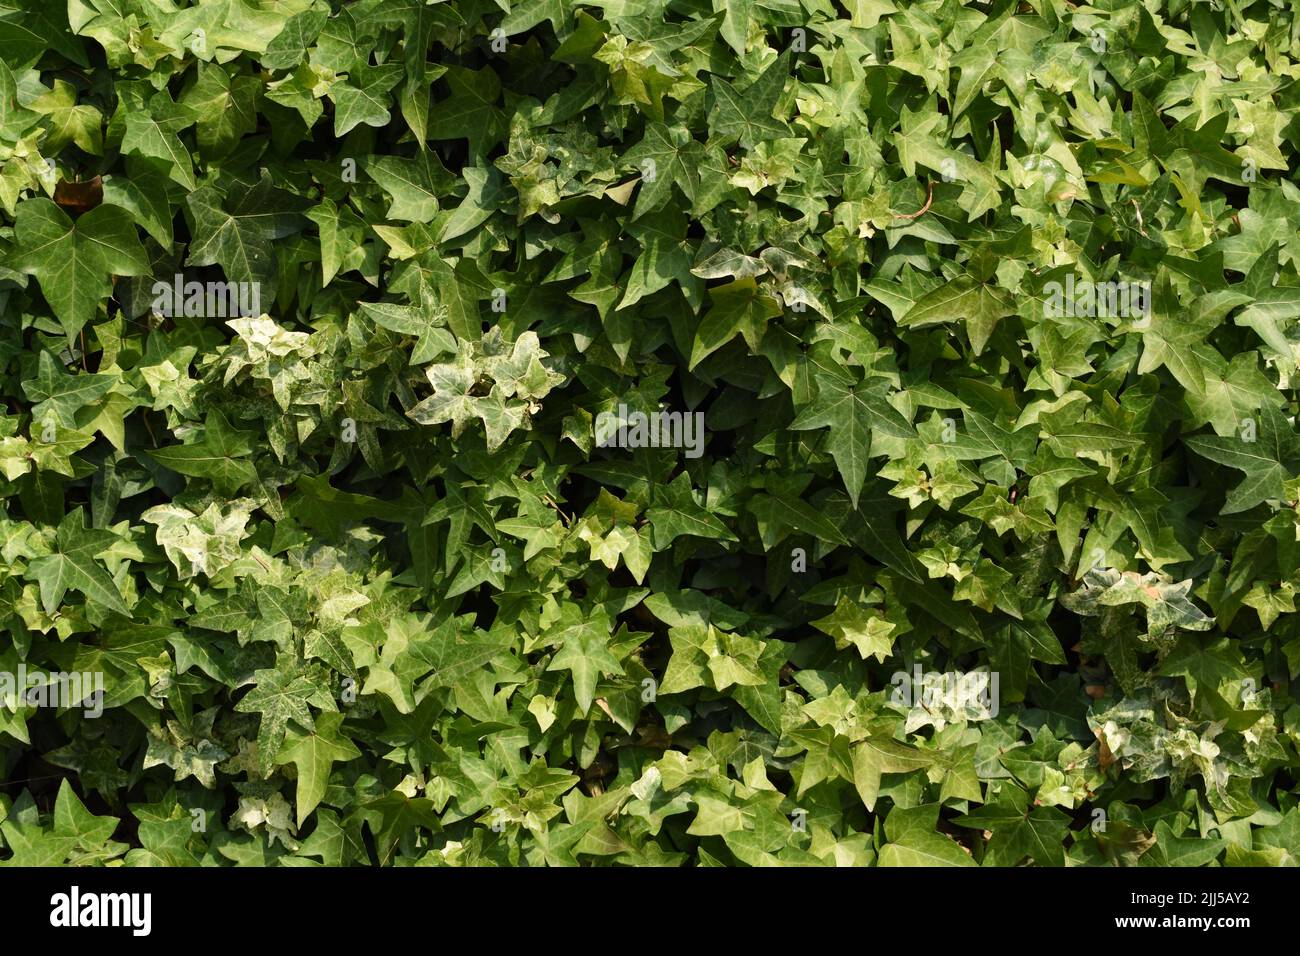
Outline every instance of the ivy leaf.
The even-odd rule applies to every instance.
[[[756,351],[766,329],[767,321],[781,314],[780,304],[773,298],[759,293],[755,282],[751,277],[709,290],[713,305],[705,315],[696,334],[690,360],[689,368],[693,369],[707,356],[739,334],[750,348]]]
[[[30,794],[25,791],[0,825],[0,831],[12,853],[7,863],[11,866],[49,867],[63,865],[78,844],[76,835],[55,833],[40,826],[37,812]]]
[[[450,66],[444,76],[452,95],[448,99],[438,102],[430,117],[428,139],[435,140],[468,139],[472,155],[482,155],[484,150],[497,142],[505,131],[505,123],[496,105],[501,93],[501,84],[498,76],[490,67],[475,71],[461,66]]]
[[[201,441],[190,444],[173,446],[149,451],[148,456],[165,467],[184,475],[207,478],[213,481],[214,486],[225,493],[234,493],[240,488],[256,480],[257,473],[251,462],[241,460],[253,452],[253,433],[232,428],[220,411],[214,409],[209,414]]]
[[[430,152],[422,152],[410,160],[397,157],[374,157],[366,162],[365,167],[368,174],[381,185],[392,200],[386,217],[390,219],[427,223],[431,221],[439,209],[438,194],[446,190],[452,179]]]
[[[456,339],[445,326],[447,309],[435,303],[431,294],[426,291],[421,294],[420,304],[407,306],[385,303],[360,303],[362,310],[373,319],[376,325],[404,335],[414,336],[418,340],[411,354],[411,364],[423,364],[443,354],[457,352]]]
[[[1155,824],[1156,847],[1141,858],[1142,863],[1146,865],[1158,865],[1171,867],[1204,866],[1213,862],[1221,855],[1228,842],[1218,838],[1183,838],[1176,836],[1167,821],[1161,820]]]
[[[655,492],[655,502],[647,511],[654,537],[654,547],[656,551],[666,549],[678,536],[687,535],[725,540],[734,540],[735,536],[717,517],[696,503],[688,476],[681,474],[669,484]]]
[[[1228,494],[1221,513],[1227,515],[1245,511],[1264,501],[1285,499],[1285,481],[1300,470],[1300,436],[1296,436],[1295,427],[1274,406],[1269,405],[1260,410],[1257,433],[1250,442],[1241,437],[1195,436],[1184,440],[1188,447],[1198,455],[1242,472],[1246,475]]]
[[[74,838],[81,851],[103,860],[116,856],[126,849],[126,845],[109,843],[120,822],[119,818],[92,814],[73,790],[66,778],[61,781],[55,803],[54,818],[54,831],[58,836]]]
[[[671,199],[673,184],[677,185],[688,199],[695,199],[699,185],[699,146],[691,137],[688,129],[678,126],[670,127],[660,123],[648,124],[643,139],[623,154],[623,161],[634,166],[643,173],[637,199],[634,218],[638,218],[661,207]]]
[[[955,820],[958,825],[988,830],[994,833],[988,844],[985,865],[1010,866],[1029,856],[1041,865],[1063,866],[1065,862],[1062,844],[1070,819],[1056,807],[1028,806],[1024,791],[1008,788],[1002,797]]]
[[[39,583],[42,604],[47,614],[54,614],[59,609],[67,590],[75,590],[102,607],[128,617],[131,613],[117,587],[104,568],[94,560],[118,541],[117,536],[110,531],[86,528],[84,510],[76,509],[67,513],[58,526],[52,552],[33,558],[29,564],[26,577]]]
[[[925,754],[891,739],[879,736],[873,736],[854,745],[852,751],[853,783],[868,811],[874,810],[879,796],[881,777],[883,773],[905,773],[926,767],[932,762],[932,758]],[[945,847],[940,853],[940,857],[951,857]]]
[[[384,126],[390,119],[389,108],[392,102],[387,93],[401,81],[402,70],[399,64],[385,64],[378,67],[364,67],[358,72],[354,83],[337,83],[331,87],[329,94],[335,105],[334,124],[335,135],[341,137],[361,124],[376,127]]]
[[[148,263],[127,212],[117,207],[100,204],[74,223],[55,203],[43,198],[33,198],[20,204],[15,217],[15,232],[18,254],[12,261],[13,268],[37,277],[41,290],[70,340],[94,317],[97,306],[112,293],[111,276],[142,276],[149,271]]]
[[[608,633],[597,627],[585,626],[566,630],[561,648],[548,666],[548,670],[569,670],[573,680],[575,699],[581,713],[585,714],[590,709],[594,696],[596,684],[600,675],[611,676],[622,674],[623,669],[618,659],[608,649]]]
[[[190,193],[186,201],[194,222],[194,241],[190,246],[186,261],[191,266],[220,265],[230,281],[270,284],[278,274],[273,242],[292,234],[300,228],[299,213],[307,207],[307,202],[273,186],[268,176],[263,175],[251,189],[240,191],[233,201],[227,202],[214,186],[206,185]]]
[[[362,754],[348,738],[338,736],[343,714],[325,713],[316,718],[314,732],[303,733],[290,729],[276,759],[277,764],[293,764],[297,771],[297,792],[296,805],[298,826],[302,826],[324,797],[328,786],[331,769],[335,762],[353,760]]]
[[[816,627],[835,638],[837,648],[843,649],[850,645],[855,647],[864,660],[871,655],[883,662],[891,654],[893,642],[888,636],[895,626],[878,615],[872,615],[842,594],[832,614],[813,623]]]
[[[925,295],[900,319],[900,325],[919,327],[956,320],[964,320],[973,354],[981,354],[999,320],[1016,312],[1011,299],[1003,290],[977,281],[969,275],[963,275]]]
[[[52,353],[45,351],[40,354],[36,378],[23,381],[23,389],[28,398],[36,403],[32,408],[33,421],[44,423],[52,419],[68,427],[75,426],[77,412],[107,394],[119,380],[117,376],[103,373],[69,375],[57,363]]]
[[[877,433],[894,437],[910,438],[916,434],[908,422],[888,401],[889,387],[885,380],[875,377],[854,385],[841,375],[818,371],[814,375],[818,393],[812,403],[801,411],[789,427],[798,431],[829,427],[829,449],[842,478],[852,504],[856,507],[867,473],[867,462],[870,455],[872,435]]]
[[[198,185],[189,153],[177,134],[194,123],[194,116],[190,109],[173,101],[164,90],[151,98],[143,109],[130,110],[125,114],[122,148],[125,153],[161,160],[172,179],[189,190],[194,190]]]
[[[319,702],[320,694],[318,688],[305,677],[282,668],[271,668],[256,671],[254,675],[254,687],[244,695],[235,708],[238,712],[261,714],[257,736],[259,768],[264,777],[272,771],[290,721],[310,731],[315,725],[308,703]]]
[[[900,809],[892,811],[886,825],[887,842],[880,850],[879,866],[938,866],[949,867],[976,866],[974,860],[952,839],[933,831],[939,808],[936,804],[904,810]]]
[[[789,127],[776,119],[773,114],[789,73],[791,52],[787,49],[742,92],[738,92],[732,84],[716,76],[711,78],[712,105],[709,115],[709,125],[713,133],[725,141],[738,142],[742,147],[749,148],[764,140],[789,136]]]
[[[197,128],[197,141],[201,152],[216,158],[227,155],[238,143],[243,136],[253,131],[257,126],[256,101],[262,89],[260,81],[254,76],[231,76],[225,69],[217,65],[200,63],[197,80],[181,99],[180,103],[193,115]]]
[[[51,124],[48,137],[44,145],[53,154],[69,143],[74,143],[87,153],[98,155],[102,153],[102,127],[103,119],[98,109],[91,105],[77,104],[75,89],[71,84],[57,79],[52,90],[36,98],[31,104],[32,109],[50,117]]]

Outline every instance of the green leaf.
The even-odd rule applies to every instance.
[[[880,848],[879,865],[891,867],[941,866],[945,867],[976,866],[974,860],[952,839],[932,831],[939,809],[936,804],[906,809],[894,809],[886,819],[885,832],[888,842]]]
[[[724,540],[736,540],[735,535],[714,515],[697,504],[688,477],[684,473],[669,484],[655,492],[655,503],[646,511],[653,531],[654,549],[658,551],[665,549],[679,536],[685,535]]]
[[[186,201],[194,222],[194,242],[190,245],[186,261],[191,266],[220,265],[229,281],[271,283],[278,273],[273,242],[290,235],[300,227],[298,213],[308,205],[300,199],[274,187],[268,177],[264,175],[251,189],[241,190],[233,201],[224,198],[214,187],[206,185],[190,193]]]
[[[37,277],[43,294],[70,340],[94,318],[98,305],[112,294],[111,276],[132,276],[148,274],[149,266],[130,219],[125,210],[109,205],[98,206],[74,223],[58,206],[45,198],[34,198],[19,204],[14,227],[18,254],[11,262],[13,268]]]
[[[781,314],[780,304],[773,298],[758,293],[754,279],[742,279],[709,291],[713,306],[704,316],[696,333],[689,366],[692,370],[707,356],[740,334],[751,350],[757,350],[769,320]]]
[[[900,325],[918,327],[964,319],[973,354],[980,355],[1000,320],[1016,312],[1009,296],[1002,289],[975,281],[972,277],[964,275],[922,297],[900,320]]]
[[[269,774],[275,763],[290,721],[309,731],[315,727],[309,703],[319,703],[320,691],[307,678],[284,669],[263,669],[253,673],[254,685],[237,704],[235,709],[242,713],[260,714],[257,736],[259,767],[263,775]]]
[[[624,673],[619,660],[611,654],[607,646],[608,634],[602,633],[603,629],[589,626],[566,629],[560,650],[548,666],[548,670],[569,670],[573,680],[575,699],[581,713],[587,713],[593,700],[596,684],[600,675],[612,676]]]
[[[84,510],[77,508],[66,515],[58,526],[52,551],[31,559],[25,576],[39,584],[42,606],[48,615],[58,611],[68,590],[77,591],[99,606],[128,617],[132,614],[112,579],[95,559],[118,541],[117,535],[109,531],[86,528]]]
[[[310,733],[300,733],[293,730],[289,731],[276,759],[277,764],[293,764],[297,772],[297,795],[296,799],[297,821],[300,828],[325,796],[332,766],[336,762],[353,760],[362,754],[349,739],[339,737],[339,728],[343,719],[342,714],[321,714],[315,722],[315,730]]]
[[[214,410],[210,412],[201,442],[158,449],[147,452],[149,457],[165,467],[184,475],[210,479],[218,489],[230,494],[257,479],[257,473],[252,464],[242,459],[253,452],[253,433],[232,428],[220,411]]]
[[[878,433],[888,436],[910,438],[915,433],[907,421],[887,400],[889,393],[888,383],[884,379],[870,378],[859,384],[848,383],[840,375],[819,373],[815,375],[817,394],[813,402],[800,412],[790,427],[796,431],[829,427],[829,447],[852,503],[856,507],[867,473],[867,462],[871,452],[873,435]]]
[[[1300,469],[1300,437],[1296,436],[1295,427],[1273,405],[1260,409],[1257,428],[1246,432],[1246,437],[1196,436],[1185,439],[1185,444],[1198,455],[1242,472],[1246,476],[1229,492],[1222,509],[1224,515],[1245,511],[1264,501],[1283,499],[1285,495],[1284,483]]]
[[[329,95],[335,105],[334,128],[335,136],[342,137],[360,124],[380,128],[389,122],[391,101],[388,92],[401,80],[401,69],[395,64],[386,64],[382,67],[362,69],[356,79],[356,85],[349,83],[337,83],[330,88]]]

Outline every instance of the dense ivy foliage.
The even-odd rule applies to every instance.
[[[1294,865],[1300,855],[1297,575],[1300,441],[1294,420],[1300,362],[1300,193],[1290,180],[1300,145],[1300,32],[1293,3],[1071,0],[358,0],[2,0],[0,26],[0,857],[16,864],[725,865]]]

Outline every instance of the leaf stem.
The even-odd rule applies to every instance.
[[[925,214],[931,208],[933,197],[933,180],[927,182],[927,198],[924,205],[915,213],[907,214],[895,214],[895,218],[906,220],[914,220]]]

